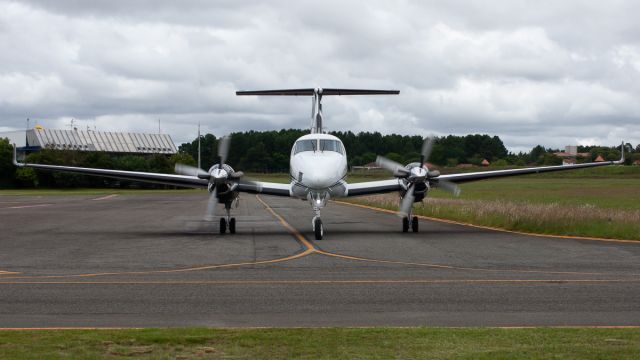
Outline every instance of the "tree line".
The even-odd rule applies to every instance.
[[[563,160],[553,153],[560,151],[538,145],[528,152],[509,153],[499,137],[482,134],[473,134],[464,136],[450,135],[436,138],[429,162],[439,166],[455,166],[461,164],[479,165],[484,158],[496,166],[528,166],[561,164]],[[198,138],[190,142],[181,144],[177,154],[170,156],[158,154],[142,155],[43,149],[28,155],[26,161],[36,163],[167,173],[172,173],[176,162],[195,166],[198,153]],[[308,134],[308,130],[284,129],[277,131],[249,131],[233,133],[227,162],[235,168],[247,172],[287,172],[292,145],[298,137]],[[104,178],[57,172],[38,171],[28,168],[16,168],[12,163],[12,147],[7,139],[0,139],[0,188],[24,187],[164,187],[160,185],[143,184]],[[350,131],[330,133],[342,140],[347,151],[349,166],[365,165],[374,161],[378,154],[404,164],[419,160],[423,141],[422,137],[392,134],[384,136],[378,132],[361,132],[356,134]],[[202,166],[205,170],[219,161],[217,147],[219,139],[211,133],[200,137]],[[577,152],[590,154],[584,157],[578,157],[578,162],[593,161],[599,154],[606,160],[617,160],[620,155],[619,147],[580,146]],[[635,147],[626,143],[627,163],[640,159],[640,144]]]

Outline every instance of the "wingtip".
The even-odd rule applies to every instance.
[[[14,165],[18,167],[20,167],[24,166],[24,164],[17,161],[17,147],[15,143],[13,145],[13,158],[12,160]]]
[[[616,164],[623,165],[625,162],[625,153],[624,148],[625,150],[625,144],[623,140],[621,143],[621,158],[617,161],[613,162]]]

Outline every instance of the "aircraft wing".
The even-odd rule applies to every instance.
[[[624,155],[619,161],[612,161],[596,162],[568,165],[547,166],[513,169],[489,171],[465,173],[441,175],[437,178],[455,183],[462,183],[480,180],[503,177],[540,173],[549,172],[573,170],[585,168],[622,164],[624,163]]]
[[[15,166],[22,167],[28,167],[41,170],[69,172],[92,176],[99,176],[111,178],[176,186],[192,188],[207,188],[208,184],[208,180],[199,178],[195,176],[169,174],[118,170],[52,165],[39,164],[19,163],[16,157],[16,151],[14,146],[14,155],[13,162]],[[252,193],[258,193],[270,195],[285,196],[290,196],[290,185],[277,183],[263,182],[241,182],[238,185],[238,191]]]
[[[240,181],[238,188],[238,191],[243,192],[259,194],[271,195],[288,197],[290,196],[291,184],[280,183],[264,182],[254,181],[248,182]]]
[[[206,188],[208,184],[207,180],[197,178],[197,177],[181,175],[157,173],[117,170],[93,168],[89,168],[66,166],[38,164],[19,163],[14,160],[14,164],[19,167],[28,167],[41,170],[69,172],[93,176],[99,176],[111,178],[161,184],[169,185],[192,188]]]
[[[464,173],[456,174],[441,175],[430,181],[444,180],[455,183],[462,183],[487,179],[548,172],[574,170],[578,169],[623,164],[625,160],[623,151],[621,160],[615,161],[593,162],[580,164],[536,167],[513,169]],[[399,179],[393,179],[391,180],[386,180],[347,184],[348,191],[347,196],[354,196],[380,194],[402,190]]]
[[[347,184],[347,197],[356,196],[378,194],[393,192],[398,191],[402,188],[398,179],[391,179],[389,180],[385,180],[364,182],[358,183]]]

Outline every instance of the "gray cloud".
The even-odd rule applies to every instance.
[[[23,128],[27,116],[49,127],[63,127],[73,117],[81,123],[107,130],[156,131],[158,118],[177,143],[194,138],[197,123],[218,135],[233,131],[309,126],[310,99],[235,97],[234,90],[307,86],[400,88],[400,97],[341,97],[325,99],[326,126],[331,130],[376,131],[409,134],[487,133],[500,135],[511,150],[524,150],[538,144],[557,148],[572,143],[614,144],[623,138],[634,144],[640,143],[640,26],[635,19],[640,7],[633,1],[594,2],[574,1],[506,1],[388,2],[378,1],[328,2],[146,1],[0,1],[0,130]]]

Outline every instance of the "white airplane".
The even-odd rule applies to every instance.
[[[14,145],[14,165],[22,167],[31,167],[36,169],[79,173],[89,175],[196,188],[207,188],[210,194],[205,220],[212,221],[217,203],[224,204],[226,216],[220,218],[220,233],[236,233],[236,219],[230,215],[232,204],[237,201],[239,193],[254,193],[297,198],[309,201],[315,214],[312,221],[315,239],[320,240],[325,235],[320,214],[329,199],[365,195],[398,192],[400,197],[399,215],[402,219],[402,232],[408,232],[410,226],[413,232],[419,232],[418,218],[412,215],[413,203],[423,201],[431,188],[438,187],[459,195],[458,183],[494,178],[545,172],[571,170],[624,163],[624,145],[620,160],[569,165],[549,166],[443,175],[436,170],[430,171],[425,165],[433,145],[433,139],[425,139],[420,160],[406,165],[378,156],[377,164],[393,173],[394,179],[350,184],[346,182],[347,172],[346,150],[338,137],[323,133],[322,97],[330,95],[370,95],[399,94],[398,90],[376,90],[321,88],[249,91],[237,91],[236,95],[312,96],[312,116],[311,133],[298,138],[292,147],[290,159],[290,184],[242,180],[244,173],[235,170],[225,162],[228,154],[229,138],[224,136],[219,143],[219,163],[214,165],[208,171],[176,163],[176,174],[155,173],[37,164],[18,163]]]

